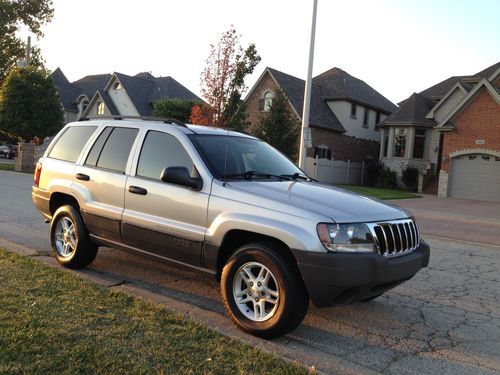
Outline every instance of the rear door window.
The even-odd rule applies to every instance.
[[[76,162],[84,146],[97,128],[97,126],[74,126],[72,127],[68,127],[52,148],[47,157],[72,162]]]
[[[125,169],[132,146],[138,133],[138,129],[130,128],[114,128],[108,137],[97,159],[96,167],[110,170],[118,172],[125,172]],[[92,149],[89,155],[89,157],[92,156]]]

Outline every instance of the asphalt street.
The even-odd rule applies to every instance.
[[[237,330],[225,315],[219,296],[219,284],[211,277],[187,272],[111,249],[102,249],[88,270],[76,272],[84,277],[90,277],[105,285],[162,303],[196,320],[203,321],[222,332],[242,339],[253,344],[326,373],[440,374],[500,374],[500,247],[464,243],[433,238],[428,239],[432,249],[430,266],[419,273],[410,281],[390,291],[375,301],[336,308],[317,309],[311,305],[303,324],[288,336],[268,342],[250,337]],[[42,255],[49,255],[48,227],[31,203],[31,187],[32,179],[30,175],[0,171],[0,240],[0,245],[9,244],[5,240],[31,248],[41,260],[54,264],[54,259]]]

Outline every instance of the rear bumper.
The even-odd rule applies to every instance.
[[[343,305],[354,302],[380,294],[411,278],[422,268],[426,267],[429,263],[430,251],[429,245],[422,240],[419,247],[412,253],[399,257],[388,259],[379,254],[316,253],[303,251],[293,251],[311,299],[316,306],[321,307],[328,306]]]
[[[50,209],[50,192],[39,188],[32,185],[32,200],[35,206],[42,215],[47,219],[51,219],[52,215]]]

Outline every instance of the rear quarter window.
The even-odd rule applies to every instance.
[[[72,162],[76,162],[83,148],[89,139],[96,130],[98,126],[75,126],[73,127],[68,127],[56,142],[50,151],[47,157]]]

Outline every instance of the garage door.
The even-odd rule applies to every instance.
[[[450,197],[460,198],[487,201],[500,202],[500,158],[488,155],[475,154],[471,155],[465,155],[452,159],[451,170],[449,181]]]

